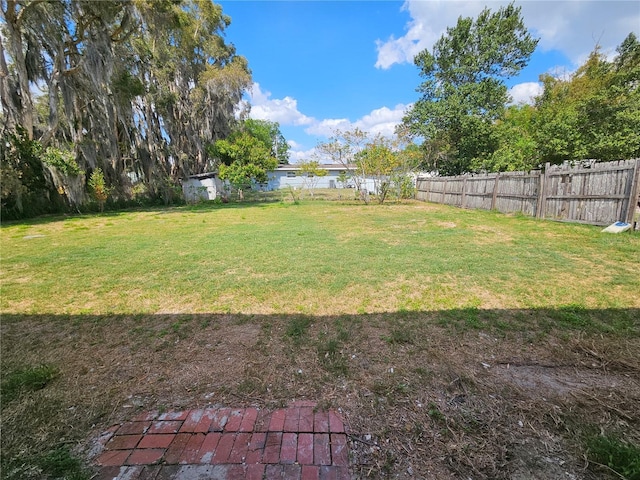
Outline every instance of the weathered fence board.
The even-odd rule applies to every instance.
[[[593,162],[581,162],[579,166],[546,164],[544,171],[498,173],[479,175],[466,175],[455,177],[418,177],[416,199],[474,209],[496,210],[504,213],[519,212],[540,218],[600,225],[608,225],[617,221],[632,222],[640,193],[640,159],[601,163]]]

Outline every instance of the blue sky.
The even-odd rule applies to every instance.
[[[291,146],[291,162],[312,158],[317,142],[327,140],[335,129],[345,130],[357,127],[370,132],[391,135],[396,124],[400,122],[405,109],[418,99],[416,88],[420,82],[417,68],[412,63],[413,55],[425,48],[430,49],[448,26],[454,26],[459,15],[475,17],[486,6],[494,10],[509,2],[451,1],[441,0],[375,1],[229,1],[218,1],[233,21],[226,31],[226,40],[236,46],[237,53],[246,57],[253,75],[253,89],[247,99],[252,104],[251,117],[279,122],[281,130]],[[508,82],[514,101],[526,101],[539,92],[538,76],[543,73],[567,74],[575,70],[598,42],[604,52],[611,53],[631,31],[640,37],[640,1],[565,1],[527,0],[515,2],[522,10],[525,24],[540,41],[528,67]]]

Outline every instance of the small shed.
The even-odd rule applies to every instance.
[[[196,203],[202,201],[212,200],[216,199],[219,194],[222,190],[222,183],[216,171],[207,173],[192,175],[183,181],[182,186],[183,193],[186,203]]]

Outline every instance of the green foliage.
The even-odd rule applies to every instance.
[[[596,47],[584,64],[568,79],[556,78],[549,75],[543,75],[544,92],[536,102],[537,111],[532,124],[542,162],[560,163],[565,160],[592,158],[604,161],[632,158],[640,156],[640,45],[632,32],[618,48],[618,56],[610,62]]]
[[[48,199],[50,189],[45,179],[41,158],[42,154],[42,145],[38,141],[30,139],[25,129],[18,125],[15,131],[6,131],[0,140],[0,184],[2,215],[3,219],[21,218],[25,216],[33,216],[51,211],[53,206]]]
[[[606,435],[594,435],[587,438],[585,443],[588,451],[588,460],[608,467],[619,474],[624,478],[628,480],[640,480],[640,448],[636,445],[623,441],[614,436]]]
[[[3,407],[9,402],[13,401],[22,394],[39,390],[43,388],[59,375],[59,371],[55,366],[44,364],[43,365],[32,367],[27,367],[15,370],[3,375],[2,381],[0,384],[2,403]]]
[[[271,156],[270,150],[258,139],[244,130],[231,135],[228,139],[216,141],[211,152],[222,161],[219,171],[221,180],[228,180],[231,185],[240,191],[254,183],[264,183],[268,181],[267,172],[273,170],[277,167],[277,160]]]
[[[319,162],[315,160],[310,160],[306,161],[303,161],[298,164],[300,169],[299,172],[303,179],[303,183],[306,187],[311,193],[311,196],[313,196],[313,191],[317,184],[320,178],[326,176],[328,173],[328,171],[320,166]]]
[[[337,180],[342,186],[342,188],[346,188],[350,181],[351,177],[352,176],[347,173],[347,171],[344,171],[340,172],[337,178]]]
[[[538,147],[535,137],[535,130],[533,122],[536,114],[535,108],[529,105],[511,106],[507,108],[503,117],[494,124],[494,137],[497,143],[497,149],[490,155],[482,159],[476,159],[472,164],[472,169],[494,172],[513,171],[528,171],[537,167],[540,162]]]
[[[291,338],[296,341],[300,341],[307,331],[311,324],[311,317],[292,317],[287,325],[285,333],[287,337]]]
[[[99,167],[118,194],[118,201],[134,200],[127,177],[145,185],[153,202],[162,197],[156,189],[168,172],[173,181],[209,169],[211,159],[206,156],[205,146],[229,135],[237,122],[236,114],[244,92],[252,82],[246,59],[236,54],[235,47],[224,40],[224,32],[230,23],[221,6],[211,1],[193,0],[152,0],[87,2],[74,0],[47,2],[19,0],[2,3],[3,31],[3,52],[9,68],[2,87],[3,123],[10,135],[39,140],[43,146],[77,145],[78,158],[74,159],[63,149],[49,148],[31,167],[24,154],[20,163],[8,162],[3,167],[3,218],[13,218],[47,212],[57,207],[77,206],[85,200],[83,178],[61,179],[57,173],[75,176]],[[54,186],[31,187],[28,183],[35,179],[43,184],[51,178],[66,198],[56,195]],[[48,94],[35,98],[30,85],[41,85]],[[41,174],[42,161],[55,168]],[[283,142],[281,152],[285,157],[287,145]]]
[[[538,42],[527,31],[522,20],[519,7],[514,7],[513,3],[493,13],[486,7],[475,20],[460,17],[455,27],[450,28],[434,45],[433,54],[425,49],[415,57],[415,63],[425,81],[417,89],[423,95],[404,117],[404,124],[410,134],[424,138],[425,142],[439,154],[426,157],[436,161],[429,166],[443,174],[459,174],[470,170],[475,159],[487,157],[496,149],[496,140],[493,135],[492,125],[501,115],[508,100],[507,89],[503,81],[517,74],[527,63]]]
[[[339,376],[346,376],[348,373],[348,365],[347,360],[341,349],[341,344],[338,339],[332,338],[327,338],[321,340],[317,347],[318,358],[322,366],[328,371]]]
[[[79,168],[74,151],[64,149],[66,150],[51,146],[46,148],[42,159],[44,163],[53,167],[69,176],[73,176],[84,175],[84,171]]]
[[[391,187],[391,175],[397,170],[400,165],[400,158],[396,151],[392,142],[381,136],[378,136],[356,155],[356,164],[359,172],[362,172],[365,176],[373,178],[378,201],[380,204],[384,203]]]
[[[99,167],[91,173],[88,184],[91,193],[93,197],[98,204],[101,212],[105,211],[104,210],[104,205],[108,197],[111,189],[107,187],[103,172]]]
[[[391,183],[395,188],[397,198],[404,200],[414,198],[416,191],[414,179],[410,175],[402,173],[394,173],[391,177]]]
[[[243,129],[251,135],[261,141],[264,146],[270,150],[272,157],[276,158],[279,164],[289,164],[289,145],[280,131],[278,123],[266,120],[246,119],[243,125]]]
[[[93,478],[88,470],[84,468],[80,460],[71,454],[67,446],[60,446],[41,455],[35,461],[44,474],[52,478],[70,480],[87,480]]]

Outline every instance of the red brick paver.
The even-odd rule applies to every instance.
[[[270,411],[253,408],[239,409],[221,408],[199,409],[159,414],[155,412],[141,413],[125,424],[113,426],[99,437],[104,449],[94,461],[100,467],[96,479],[139,480],[178,480],[184,478],[215,478],[225,480],[258,480],[275,478],[300,480],[349,479],[349,443],[344,422],[336,412],[317,410],[311,401],[294,402],[287,408]]]

